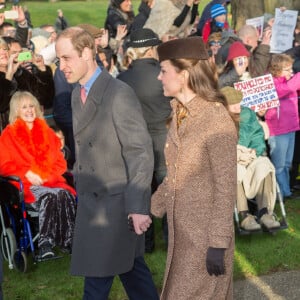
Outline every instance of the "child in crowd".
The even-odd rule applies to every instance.
[[[60,139],[61,143],[61,150],[67,163],[68,170],[72,169],[72,167],[70,165],[71,152],[67,145],[65,143],[65,139],[64,135],[62,131],[58,126],[55,125],[51,126],[51,127],[56,134],[59,139]]]
[[[298,99],[298,93],[300,90],[300,73],[293,74],[293,60],[289,55],[283,54],[273,54],[269,70],[273,77],[276,89],[280,102],[280,106],[267,110],[265,117],[265,119],[270,131],[270,136],[268,140],[271,158],[276,170],[276,178],[280,188],[283,197],[291,197],[292,195],[290,188],[290,177],[289,173],[293,158],[295,139],[295,132],[299,130]]]
[[[244,80],[251,79],[250,75],[248,71],[250,54],[242,42],[237,41],[231,44],[229,49],[227,58],[227,62],[224,68],[219,77],[219,83],[220,87],[230,86],[233,87],[234,83]]]
[[[213,33],[214,32],[221,32],[229,29],[229,25],[227,21],[226,22],[227,16],[227,12],[223,5],[219,4],[216,4],[211,7],[211,19],[207,20],[205,24],[202,31],[202,37],[204,42],[207,43],[209,35]]]

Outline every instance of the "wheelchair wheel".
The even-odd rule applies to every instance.
[[[25,273],[27,271],[28,265],[27,256],[25,252],[23,251],[16,251],[13,257],[13,263],[15,268],[19,271],[23,273]]]
[[[17,248],[16,243],[16,239],[13,230],[10,228],[6,228],[7,238],[7,239],[5,237],[3,232],[2,231],[0,240],[2,253],[3,258],[7,261],[9,260],[9,256],[11,258],[13,258],[14,253],[15,253]],[[7,240],[7,245],[6,246],[6,242]]]

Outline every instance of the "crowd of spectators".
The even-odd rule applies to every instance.
[[[131,0],[112,0],[108,5],[104,28],[99,28],[93,24],[72,24],[86,31],[93,37],[96,51],[95,55],[98,66],[133,88],[141,104],[144,118],[153,143],[154,165],[152,188],[153,193],[166,175],[166,164],[164,158],[164,149],[168,126],[171,115],[170,97],[165,97],[161,82],[157,80],[160,70],[156,47],[163,42],[175,39],[197,35],[202,37],[209,55],[209,61],[217,68],[219,87],[224,89],[229,104],[239,104],[241,99],[232,91],[228,93],[227,87],[233,88],[235,83],[270,73],[273,77],[281,106],[257,114],[246,109],[239,109],[231,112],[238,114],[240,118],[239,142],[238,153],[248,153],[251,157],[249,164],[259,161],[268,153],[275,169],[266,174],[263,183],[255,193],[260,200],[260,212],[257,218],[251,215],[244,203],[246,191],[242,181],[238,184],[238,209],[242,217],[241,226],[250,231],[260,229],[262,225],[270,228],[280,226],[273,214],[275,200],[265,201],[259,198],[267,190],[263,188],[268,183],[269,199],[274,190],[269,180],[274,172],[284,199],[293,198],[293,189],[297,187],[296,181],[298,166],[300,159],[299,113],[298,100],[300,89],[300,23],[299,16],[294,35],[293,47],[282,54],[274,54],[270,52],[270,44],[272,33],[272,22],[267,20],[261,39],[255,27],[246,24],[237,31],[231,28],[228,19],[228,0],[211,0],[202,13],[198,11],[199,0],[178,1],[161,1],[157,6],[155,0],[142,0],[136,15],[133,10]],[[12,9],[17,12],[17,17],[11,23],[4,19],[4,14],[0,14],[0,133],[9,125],[10,100],[17,91],[29,91],[38,102],[45,119],[49,125],[57,126],[63,135],[68,151],[68,169],[72,170],[76,158],[72,124],[71,94],[77,83],[69,83],[60,69],[60,64],[56,57],[55,47],[57,35],[71,25],[59,8],[54,24],[42,24],[38,27],[32,25],[28,9],[13,5]],[[259,135],[259,145],[252,146],[253,138],[250,134],[250,128],[254,131],[254,124],[256,129],[254,136]],[[154,236],[150,234],[147,250],[152,253],[154,247]],[[23,60],[18,59],[20,54],[25,51],[30,51],[30,58]],[[172,5],[167,16],[161,17],[168,5]],[[242,136],[246,131],[248,135],[245,143]],[[164,240],[168,241],[166,229]]]

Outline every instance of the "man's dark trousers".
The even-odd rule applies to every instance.
[[[130,271],[119,275],[121,281],[130,300],[158,300],[159,298],[156,288],[153,283],[151,274],[145,262],[143,256],[135,258],[133,269]],[[85,277],[84,287],[84,291],[83,300],[107,300],[113,282],[114,276],[110,276],[106,277]]]

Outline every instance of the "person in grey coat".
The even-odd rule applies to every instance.
[[[86,31],[77,27],[69,27],[60,34],[56,43],[56,50],[60,63],[60,67],[69,83],[80,82],[78,86],[73,90],[72,97],[73,128],[75,144],[76,161],[74,168],[74,173],[78,198],[78,206],[72,251],[71,274],[85,277],[83,299],[107,299],[115,274],[119,276],[130,299],[146,299],[157,300],[158,296],[151,274],[143,258],[144,250],[144,233],[152,223],[149,215],[151,190],[150,186],[153,172],[153,153],[151,140],[142,113],[140,104],[133,90],[126,84],[113,78],[106,71],[99,68],[95,60],[95,52],[94,39]]]

